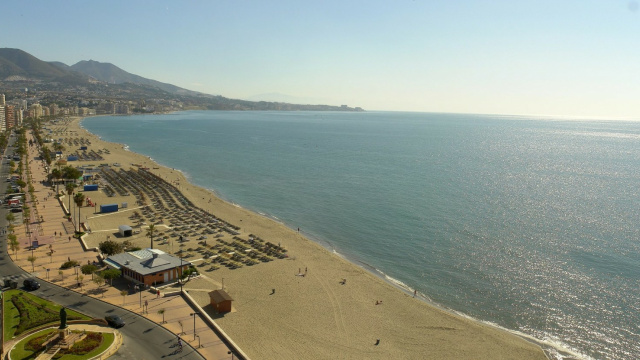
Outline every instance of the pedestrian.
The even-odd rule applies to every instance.
[[[380,341],[380,339],[377,339],[375,344],[376,346],[379,345]]]
[[[161,297],[160,296],[160,291],[158,288],[157,293],[157,298]]]
[[[414,292],[413,297],[415,298],[417,294],[417,289],[415,289]]]
[[[183,348],[182,342],[180,337],[178,337],[178,341],[179,351],[182,351],[182,346]]]
[[[71,236],[68,237],[68,242],[72,241],[71,240]]]

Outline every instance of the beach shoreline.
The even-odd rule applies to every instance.
[[[538,343],[514,332],[467,317],[432,302],[427,299],[413,299],[410,291],[387,279],[388,275],[368,268],[356,259],[351,259],[298,232],[280,221],[224,200],[213,191],[189,183],[188,174],[162,165],[147,156],[130,151],[125,144],[108,143],[81,127],[81,117],[68,124],[69,130],[89,139],[100,148],[110,148],[109,163],[120,162],[123,169],[132,164],[141,164],[153,173],[177,184],[180,191],[198,206],[233,224],[240,225],[245,233],[255,234],[268,240],[277,238],[296,260],[281,260],[235,270],[222,269],[189,283],[186,289],[207,311],[208,297],[203,289],[212,289],[221,286],[219,279],[224,278],[225,287],[234,298],[235,311],[228,315],[215,317],[216,321],[251,357],[260,358],[276,353],[282,358],[324,358],[347,357],[387,358],[391,356],[405,358],[465,358],[464,353],[474,358],[495,358],[542,359],[546,358]],[[268,294],[274,287],[286,294],[287,298],[274,301],[275,297]],[[281,344],[291,340],[305,346],[293,349]],[[306,267],[311,270],[309,277],[292,276]],[[91,229],[99,229],[102,224],[89,221]],[[348,278],[348,284],[339,285],[339,280]],[[283,328],[275,332],[273,323]],[[380,345],[374,345],[376,339],[381,339]],[[383,302],[382,306],[374,305],[378,301]]]

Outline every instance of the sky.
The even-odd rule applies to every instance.
[[[197,91],[238,99],[254,99],[256,95],[277,93],[304,103],[358,106],[368,110],[574,116],[579,117],[640,119],[640,8],[636,0],[432,1],[266,0],[151,1],[121,0],[79,1],[26,0],[2,2],[1,47],[18,48],[46,61],[60,61],[70,65],[84,59],[111,63],[130,73]]]

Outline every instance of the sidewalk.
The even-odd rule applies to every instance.
[[[43,182],[46,178],[43,162],[36,160],[38,152],[35,144],[29,148],[28,162],[35,189],[35,201],[25,200],[31,208],[29,229],[32,234],[27,234],[27,229],[18,216],[14,222],[16,234],[20,243],[20,248],[15,256],[9,249],[11,259],[19,266],[41,279],[70,289],[79,293],[94,297],[144,316],[169,330],[190,344],[206,359],[230,359],[229,349],[210,327],[197,315],[194,328],[194,317],[189,314],[196,312],[180,295],[165,297],[147,291],[140,293],[130,293],[125,280],[114,282],[115,287],[105,284],[99,288],[91,279],[91,275],[85,275],[80,288],[77,281],[81,275],[79,268],[60,270],[60,265],[69,260],[77,260],[81,265],[97,260],[97,252],[84,252],[79,241],[72,237],[73,233],[64,228],[70,229],[64,212],[50,187],[43,186]],[[38,240],[40,246],[34,250],[28,249],[33,240]],[[33,266],[27,259],[32,255],[36,257]],[[121,291],[127,291],[126,295],[122,296]],[[65,205],[69,199],[64,199]]]

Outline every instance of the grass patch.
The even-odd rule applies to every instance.
[[[16,345],[11,352],[11,359],[21,359],[25,360],[30,359],[34,359],[39,354],[32,350],[27,349],[26,344],[31,344],[28,346],[33,347],[34,339],[41,338],[43,340],[50,334],[56,330],[54,329],[48,329],[29,336]]]
[[[59,314],[61,306],[20,290],[9,290],[3,294],[5,302],[4,324],[5,339],[10,339],[32,328],[50,323],[54,324],[59,323],[60,318]],[[83,319],[88,320],[91,318],[67,308],[67,320],[76,320]]]
[[[54,358],[58,360],[78,360],[89,359],[105,351],[114,341],[115,337],[113,333],[103,333],[87,332],[87,337],[74,345],[71,349],[58,352]],[[16,345],[11,353],[11,359],[18,360],[31,360],[36,358],[43,349],[42,344],[52,332],[57,332],[57,329],[47,329],[29,336]]]

